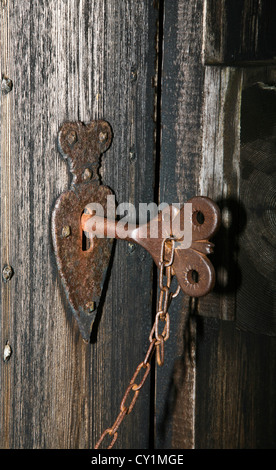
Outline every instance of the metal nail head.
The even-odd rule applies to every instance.
[[[77,138],[77,133],[74,131],[70,131],[72,132],[69,132],[66,138],[67,141],[70,146],[72,146],[76,143],[78,139]]]
[[[137,72],[136,68],[133,67],[131,70],[130,75],[130,79],[132,83],[136,82],[137,78]]]
[[[131,147],[129,154],[129,159],[131,163],[134,163],[136,160],[136,155],[135,148],[133,147]]]
[[[91,170],[88,168],[87,167],[84,171],[83,176],[83,180],[86,181],[90,180],[92,178],[92,174],[93,174]]]
[[[128,250],[129,254],[131,254],[135,251],[136,247],[137,246],[133,243],[129,242],[128,245]]]
[[[94,312],[96,308],[96,305],[94,301],[90,301],[92,302],[88,302],[86,305],[87,313],[89,314]]]
[[[7,265],[3,268],[2,275],[4,282],[6,282],[10,281],[14,273],[14,272],[11,266],[9,265]]]
[[[7,77],[3,77],[2,79],[1,90],[3,95],[6,95],[11,92],[13,87],[13,83],[11,79]]]
[[[5,345],[3,357],[4,362],[8,362],[12,354],[12,350],[10,345],[8,341],[7,341],[6,345]]]
[[[99,135],[99,141],[101,144],[106,143],[107,139],[108,139],[108,135],[107,132],[100,132]]]
[[[62,237],[64,238],[68,238],[71,234],[71,230],[70,226],[64,226],[62,230]]]

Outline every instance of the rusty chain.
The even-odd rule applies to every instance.
[[[95,446],[97,450],[103,442],[107,435],[112,439],[107,449],[111,449],[117,440],[119,427],[126,416],[131,413],[137,400],[141,390],[145,383],[151,369],[151,361],[154,353],[156,350],[156,358],[159,366],[163,366],[164,362],[164,343],[169,339],[170,331],[170,317],[168,311],[171,300],[179,295],[180,289],[179,285],[174,293],[170,291],[172,276],[172,267],[175,251],[175,237],[168,237],[162,242],[159,266],[159,285],[160,291],[157,311],[152,329],[149,338],[150,344],[143,362],[139,364],[126,390],[120,405],[120,411],[112,427],[105,430]],[[169,261],[165,261],[165,257],[166,247],[169,242],[171,253]],[[136,384],[136,379],[143,368],[145,370],[139,384]],[[160,321],[165,323],[162,333],[159,333]],[[132,391],[133,393],[130,403],[127,407],[126,402]],[[164,277],[166,277],[166,283],[164,283]]]

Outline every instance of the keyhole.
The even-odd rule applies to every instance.
[[[203,224],[205,220],[204,214],[200,211],[195,211],[193,214],[192,218],[193,222],[193,224],[199,226]]]
[[[86,252],[87,251],[90,249],[91,245],[91,240],[88,238],[86,236],[84,231],[82,231],[82,251]]]
[[[82,251],[85,252],[89,251],[92,245],[91,240],[89,237],[88,238],[83,230],[82,233]],[[86,212],[84,211],[83,210],[82,215]]]
[[[189,283],[192,284],[197,284],[199,281],[199,273],[195,270],[190,270],[187,274],[187,278]]]

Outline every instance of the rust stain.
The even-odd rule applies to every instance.
[[[87,204],[96,202],[102,205],[105,211],[107,198],[113,192],[107,187],[100,184],[98,173],[100,162],[100,156],[109,148],[112,138],[112,132],[108,123],[104,121],[93,121],[86,126],[80,122],[65,123],[59,132],[58,143],[60,152],[69,165],[73,178],[70,190],[63,192],[56,202],[52,216],[52,235],[57,264],[58,268],[66,294],[84,340],[89,341],[93,324],[95,319],[110,258],[113,239],[95,239],[88,250],[84,250],[83,245],[83,233],[81,225],[81,216]],[[85,178],[90,170],[91,179]]]

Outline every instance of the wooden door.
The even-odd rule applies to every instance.
[[[12,276],[1,283],[1,351],[8,345],[12,353],[8,361],[0,363],[0,448],[92,449],[104,429],[112,424],[118,414],[120,401],[138,363],[144,358],[154,315],[157,292],[156,272],[151,258],[143,249],[124,242],[116,244],[104,293],[103,308],[94,325],[90,343],[83,342],[62,287],[53,252],[50,223],[52,210],[57,197],[71,185],[69,172],[57,149],[57,132],[65,121],[104,119],[110,123],[114,135],[112,145],[102,159],[101,178],[114,192],[118,202],[132,202],[137,209],[140,202],[184,202],[194,195],[206,195],[217,201],[222,211],[223,225],[216,238],[216,253],[213,260],[217,273],[217,283],[213,293],[198,301],[180,295],[171,307],[171,336],[165,347],[165,366],[153,371],[133,411],[122,424],[115,448],[254,448],[275,447],[275,313],[273,248],[275,244],[274,142],[275,124],[275,35],[271,20],[276,9],[272,1],[235,1],[232,10],[227,2],[200,1],[94,0],[1,0],[1,264],[12,268]]]
[[[217,281],[213,293],[195,303],[181,296],[172,311],[172,327],[175,337],[168,345],[166,372],[157,370],[157,430],[156,447],[172,446],[178,448],[275,448],[275,399],[272,384],[275,378],[275,94],[275,32],[272,19],[275,14],[275,4],[270,1],[196,2],[177,1],[174,8],[165,0],[164,5],[162,88],[162,129],[160,171],[160,197],[169,202],[176,200],[185,201],[194,194],[209,196],[219,204],[222,214],[222,226],[214,241],[216,248],[213,260],[216,269]]]

